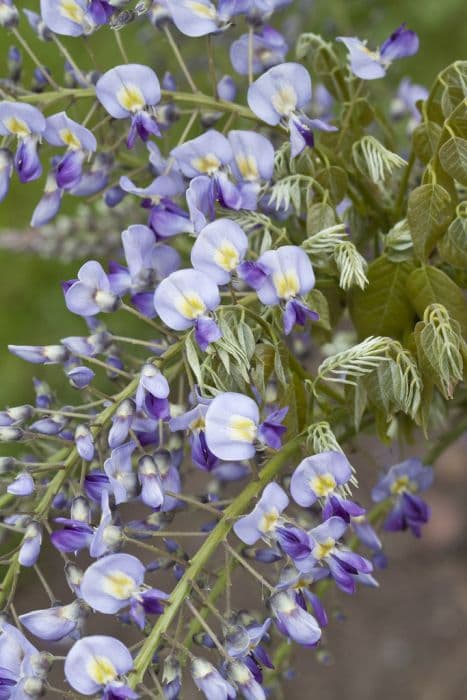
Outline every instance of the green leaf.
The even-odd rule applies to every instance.
[[[372,262],[369,266],[367,274],[369,283],[365,290],[353,289],[350,295],[350,314],[361,339],[370,335],[380,335],[400,338],[406,330],[412,327],[414,315],[409,302],[406,289],[406,283],[409,275],[413,269],[413,264],[408,261],[397,263],[393,262],[384,255]]]
[[[448,311],[450,316],[460,323],[464,333],[467,331],[467,309],[462,291],[443,271],[431,266],[424,266],[412,271],[407,280],[407,289],[410,301],[419,317],[422,318],[427,305],[438,303],[444,305]]]
[[[319,171],[316,175],[316,179],[323,188],[329,191],[332,201],[337,204],[343,199],[347,191],[348,181],[347,174],[343,169],[336,166],[331,166]]]
[[[446,228],[451,216],[451,199],[449,194],[440,184],[425,184],[412,191],[408,203],[408,220],[416,254],[421,260],[425,260],[429,255]]]
[[[442,145],[438,153],[441,164],[443,168],[447,173],[461,184],[467,187],[467,141],[459,137],[452,137]]]
[[[185,350],[187,361],[196,378],[196,381],[200,384],[202,384],[202,373],[197,351],[191,332],[186,339]]]
[[[310,236],[315,234],[336,224],[336,217],[333,208],[321,201],[320,203],[314,204],[307,210],[307,234]]]
[[[442,129],[436,122],[429,121],[419,124],[415,129],[412,136],[414,151],[416,155],[423,163],[427,164],[436,153]]]
[[[446,234],[443,236],[438,245],[439,254],[445,261],[454,267],[463,268],[467,266],[467,218],[463,217],[457,217],[450,225]]]
[[[457,61],[443,71],[442,75],[440,76],[444,89],[441,100],[441,105],[445,118],[449,117],[456,108],[467,96],[467,61]]]

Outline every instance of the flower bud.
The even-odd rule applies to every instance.
[[[7,60],[7,66],[10,80],[14,82],[18,82],[21,76],[22,63],[22,57],[21,53],[17,47],[13,46],[9,48]]]
[[[15,468],[18,463],[16,459],[12,457],[7,456],[5,457],[0,457],[0,474],[4,474],[7,473]]]
[[[74,498],[72,502],[70,516],[71,520],[77,520],[82,522],[89,523],[91,519],[90,507],[87,499],[82,496],[77,496],[79,497]]]
[[[65,566],[65,576],[68,584],[72,591],[78,596],[79,591],[79,587],[81,583],[83,576],[83,571],[77,566],[72,562],[68,562]]]
[[[17,8],[12,4],[11,0],[0,0],[0,26],[7,28],[15,28],[18,24],[19,18],[19,14]]]
[[[19,428],[8,426],[9,427],[2,426],[0,429],[0,442],[16,442],[20,441],[23,437],[23,431]]]

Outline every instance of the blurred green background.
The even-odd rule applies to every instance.
[[[290,37],[304,30],[321,33],[328,38],[338,35],[355,35],[368,38],[370,45],[378,45],[403,20],[420,35],[421,47],[417,56],[397,63],[391,70],[388,80],[393,88],[404,75],[429,86],[439,70],[454,60],[462,58],[466,40],[464,0],[430,0],[408,3],[402,0],[387,0],[376,2],[372,0],[295,0],[290,7],[275,16],[275,27],[284,27]],[[9,355],[6,344],[51,344],[65,335],[84,333],[84,325],[81,320],[65,312],[59,281],[75,276],[80,260],[65,264],[43,259],[25,252],[16,253],[3,249],[0,240],[0,405],[12,405],[31,400],[30,378],[35,376],[59,379],[60,373],[28,365]],[[128,26],[122,33],[130,60],[151,63],[161,76],[169,67],[177,74],[166,40],[161,33],[142,28],[142,22]],[[42,181],[25,186],[13,185],[10,195],[0,206],[0,236],[8,233],[11,228],[23,230],[25,236],[34,236],[27,224],[44,185]],[[105,28],[86,41],[95,57],[97,65],[104,69],[121,62],[111,30]],[[62,61],[54,44],[39,42],[22,19],[19,29],[43,62],[61,80]],[[177,36],[178,41],[195,74],[205,75],[205,55],[196,41]],[[0,28],[0,76],[7,76],[6,55],[9,46],[18,46],[17,39]],[[215,39],[216,60],[219,74],[229,71],[227,36]],[[64,41],[83,69],[89,69],[93,66],[88,52],[83,50],[83,41]],[[25,55],[23,72],[25,85],[30,85],[33,65]],[[18,9],[35,8],[36,2],[17,2]],[[73,203],[68,201],[64,210],[72,211]]]

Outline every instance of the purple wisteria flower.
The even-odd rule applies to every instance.
[[[86,155],[95,151],[97,147],[97,142],[92,132],[67,116],[65,112],[61,112],[46,118],[46,126],[43,136],[48,143],[54,146],[67,148],[67,152],[55,166],[55,180],[58,188],[71,190],[79,184],[82,176],[82,168]]]
[[[282,34],[270,26],[264,26],[253,34],[252,43],[253,54],[252,57],[252,68],[254,75],[283,62],[286,54],[288,50],[288,46]],[[230,60],[235,71],[241,75],[248,75],[249,69],[250,38],[248,34],[244,34],[238,39],[232,43],[230,50]]]
[[[105,3],[100,0],[94,0],[90,3],[89,0],[40,0],[40,5],[42,18],[46,26],[55,33],[57,34],[75,37],[92,33],[98,25],[103,24],[107,21],[107,14],[105,11]]]
[[[284,333],[289,334],[295,324],[304,326],[307,320],[319,320],[319,315],[314,311],[310,310],[301,298],[314,288],[315,278],[311,263],[305,252],[297,246],[284,246],[277,249],[265,252],[243,277],[248,283],[250,276],[256,277],[258,266],[262,274],[262,280],[256,286],[258,297],[263,304],[270,305],[284,304]]]
[[[78,273],[78,280],[72,280],[65,292],[65,302],[68,309],[72,312],[85,317],[95,315],[101,312],[113,312],[118,308],[120,301],[118,296],[112,292],[110,281],[99,262],[93,261],[87,261],[80,269]]]
[[[308,534],[309,538],[310,553],[309,557],[301,557],[294,560],[296,567],[305,573],[318,565],[326,567],[340,589],[347,593],[354,593],[359,576],[366,576],[372,572],[373,566],[367,559],[342,545],[339,541],[348,528],[348,523],[340,517],[333,516],[320,525],[310,530]]]
[[[228,681],[224,679],[214,666],[207,660],[199,658],[195,658],[192,663],[192,677],[197,687],[205,696],[209,700],[225,700],[235,698],[237,694],[234,687]]]
[[[120,679],[133,668],[133,660],[130,652],[122,642],[112,636],[96,635],[82,638],[76,642],[66,656],[64,668],[66,678],[74,690],[85,695],[92,695],[96,693],[103,693],[102,697],[108,700],[116,698],[126,698],[131,699],[139,697]]]
[[[26,629],[40,639],[52,641],[58,641],[72,634],[79,626],[82,619],[83,611],[79,601],[74,601],[73,603],[62,606],[57,606],[42,610],[35,610],[19,616],[19,620]]]
[[[112,68],[99,78],[96,84],[96,97],[110,115],[117,119],[131,118],[131,125],[127,141],[128,148],[132,148],[138,135],[144,142],[148,140],[151,135],[161,136],[160,128],[148,109],[159,103],[161,96],[159,80],[153,70],[146,66],[138,64],[127,64]]]
[[[265,488],[260,499],[251,513],[241,518],[234,524],[233,528],[236,535],[244,542],[249,545],[255,544],[260,538],[267,539],[274,535],[277,528],[282,520],[281,515],[282,511],[288,506],[289,502],[288,496],[282,488],[276,483],[270,483]]]
[[[424,500],[417,495],[430,487],[435,476],[431,467],[424,466],[420,460],[413,458],[391,467],[374,488],[372,492],[372,497],[375,502],[380,502],[391,497],[393,506],[384,524],[384,528],[389,531],[397,531],[410,529],[416,537],[420,537],[422,525],[429,521],[430,509]]]
[[[68,351],[64,346],[60,345],[34,346],[20,345],[9,345],[8,348],[11,353],[24,360],[36,364],[59,364],[64,362],[68,356]]]
[[[305,458],[296,469],[292,476],[290,487],[292,497],[297,504],[303,507],[310,507],[320,498],[323,503],[323,516],[326,520],[332,515],[338,515],[347,520],[364,514],[364,509],[345,498],[346,493],[343,488],[352,477],[352,468],[345,455],[340,452],[328,451]]]
[[[171,17],[176,27],[184,34],[191,37],[198,37],[218,32],[226,28],[231,19],[235,9],[235,0],[218,0],[217,7],[209,0],[166,0],[167,6],[171,14]]]
[[[145,567],[137,558],[131,555],[122,553],[108,555],[91,564],[84,573],[80,587],[80,593],[83,600],[93,609],[106,614],[114,614],[126,607],[130,606],[130,616],[140,628],[144,628],[146,614],[161,614],[164,608],[162,602],[168,598],[167,594],[157,589],[153,589],[144,585]]]
[[[285,635],[297,643],[304,646],[311,647],[316,645],[321,637],[321,630],[315,618],[297,602],[296,594],[292,592],[280,591],[271,598],[270,604],[278,629]]]
[[[414,83],[409,78],[404,78],[400,83],[395,97],[391,104],[391,116],[394,118],[400,118],[406,115],[410,116],[409,129],[411,130],[421,121],[421,115],[416,103],[420,101],[424,101],[428,98],[429,92],[424,86]]]
[[[4,200],[9,191],[10,182],[14,166],[14,162],[12,154],[8,149],[0,148],[0,203]]]
[[[31,475],[27,472],[23,472],[18,474],[14,480],[8,485],[7,489],[7,493],[18,496],[28,496],[32,494],[35,490],[35,486],[34,481]]]
[[[18,146],[14,159],[15,168],[22,183],[26,183],[38,179],[42,173],[42,166],[37,151],[37,145],[46,127],[46,120],[40,111],[32,105],[7,101],[1,101],[0,106],[0,136],[15,136],[18,140]]]
[[[231,145],[233,153],[233,159],[230,166],[233,173],[238,182],[238,187],[241,197],[241,209],[257,210],[258,198],[262,185],[272,179],[274,168],[274,148],[269,140],[261,134],[248,130],[231,130],[228,135],[228,139]]]
[[[280,447],[282,435],[286,429],[282,422],[288,409],[271,412],[261,424],[258,406],[254,400],[247,396],[233,392],[226,392],[216,396],[209,405],[205,418],[205,431],[207,446],[214,455],[224,460],[243,460],[252,458],[256,454],[257,444],[262,443],[276,449]]]
[[[248,248],[248,238],[240,226],[232,220],[220,218],[209,224],[201,230],[192,248],[191,255],[191,262],[194,268],[212,279],[218,285],[227,284],[231,279],[232,274],[243,260]]]
[[[36,521],[31,521],[27,526],[19,552],[18,559],[19,563],[23,566],[28,567],[34,566],[34,565],[39,557],[42,543],[42,526]]]
[[[222,335],[217,323],[208,315],[220,305],[220,296],[218,288],[215,282],[197,270],[185,269],[173,273],[160,283],[155,292],[154,299],[155,310],[164,323],[170,328],[179,331],[194,327],[196,340],[201,349],[205,350],[211,342],[218,340]]]
[[[132,302],[139,311],[149,316],[154,316],[153,296],[156,282],[163,279],[178,268],[180,264],[180,257],[177,251],[170,246],[163,243],[159,243],[153,230],[145,225],[136,224],[128,227],[122,234],[122,242],[128,269],[113,263],[110,269],[109,278],[112,290],[120,296],[130,292]]]
[[[274,11],[290,4],[293,0],[237,0],[236,9],[237,14],[245,14],[248,20],[255,24],[259,24],[267,19],[272,15]]]
[[[305,67],[297,63],[283,63],[270,69],[250,85],[248,92],[248,103],[252,111],[263,121],[272,126],[281,123],[289,129],[291,144],[291,156],[294,157],[300,154],[307,145],[312,147],[314,143],[313,129],[328,131],[336,131],[335,127],[331,126],[319,119],[311,119],[304,114],[302,110],[310,104],[312,96],[311,78]]]
[[[136,477],[132,467],[132,455],[136,447],[135,442],[132,441],[114,448],[111,453],[111,457],[104,462],[104,470],[109,480],[110,489],[115,497],[116,505],[126,502],[134,495],[136,483]]]
[[[0,697],[4,700],[14,699],[21,700],[27,697],[23,689],[26,682],[31,682],[32,687],[43,689],[42,684],[37,676],[37,666],[36,662],[39,658],[39,652],[16,627],[3,620],[0,624]]]
[[[167,419],[170,415],[168,396],[170,391],[168,382],[158,368],[154,364],[146,363],[143,367],[140,374],[140,379],[136,393],[135,400],[137,410],[138,409],[144,408],[148,415],[158,419]]]
[[[344,43],[349,52],[350,69],[354,75],[365,80],[377,79],[385,76],[387,69],[394,60],[414,55],[419,49],[419,40],[417,35],[414,31],[406,29],[406,25],[402,23],[377,50],[372,51],[367,48],[366,42],[354,37],[337,37],[337,40]]]

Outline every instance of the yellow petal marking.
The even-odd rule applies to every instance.
[[[98,684],[104,686],[116,678],[118,674],[112,663],[107,657],[94,656],[89,663],[87,671],[91,678]]]
[[[282,299],[289,299],[297,295],[300,286],[298,276],[294,270],[288,270],[286,271],[279,271],[273,274],[273,282],[278,296]]]
[[[214,259],[217,264],[225,270],[230,272],[236,268],[239,262],[239,255],[237,250],[229,241],[225,240],[215,252]]]
[[[257,427],[254,421],[246,417],[239,415],[233,415],[230,419],[230,436],[232,440],[249,443],[253,443],[257,434]]]
[[[273,95],[271,99],[272,105],[279,114],[283,116],[288,116],[295,111],[297,103],[297,95],[292,85],[288,84],[279,87],[279,88]]]
[[[319,497],[324,497],[333,492],[336,486],[336,482],[334,476],[329,473],[324,473],[326,474],[317,475],[313,477],[310,481],[310,487],[313,492]]]
[[[29,136],[31,132],[28,126],[23,120],[13,116],[4,120],[4,124],[8,130],[19,138],[23,138]]]
[[[202,173],[211,174],[215,173],[219,168],[221,164],[218,158],[213,154],[207,154],[204,156],[193,159],[191,163],[193,167],[197,170]]]
[[[175,303],[177,309],[186,319],[195,319],[202,315],[205,311],[206,307],[200,296],[195,292],[180,294]]]
[[[145,105],[145,100],[141,91],[136,85],[126,84],[119,89],[117,93],[117,98],[122,107],[130,112],[137,112],[143,109]]]

